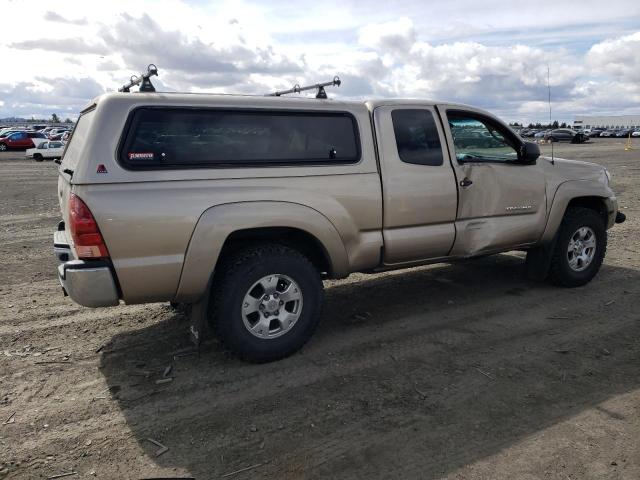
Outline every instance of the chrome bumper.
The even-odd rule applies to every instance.
[[[67,242],[63,231],[58,230],[54,235],[54,251],[58,264],[58,278],[65,294],[69,296],[74,302],[87,307],[98,307],[115,306],[119,304],[119,295],[110,265],[106,262],[96,261],[70,260],[73,258],[70,246]]]

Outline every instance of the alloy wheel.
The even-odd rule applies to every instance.
[[[262,277],[250,287],[244,297],[242,304],[242,317],[244,325],[251,334],[262,339],[271,339],[279,337],[290,331],[299,319],[301,314],[303,303],[302,291],[297,283],[291,277],[281,274],[273,274]]]

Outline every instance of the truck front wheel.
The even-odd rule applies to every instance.
[[[566,212],[558,232],[558,236],[550,266],[549,279],[553,284],[569,287],[575,287],[585,285],[597,274],[604,259],[607,243],[607,235],[604,221],[598,213],[591,209],[579,207],[572,207]]]
[[[214,329],[225,347],[246,360],[258,363],[272,361],[288,356],[302,347],[313,333],[319,321],[323,302],[323,286],[318,272],[312,263],[298,251],[282,245],[268,244],[244,249],[234,254],[223,263],[214,277],[211,302],[212,306],[211,318]]]

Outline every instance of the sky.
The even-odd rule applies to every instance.
[[[327,90],[331,98],[358,99],[393,97],[454,101],[474,105],[492,111],[508,121],[548,122],[547,66],[552,99],[552,118],[571,122],[575,114],[640,114],[640,0],[527,1],[459,0],[432,2],[425,0],[256,1],[154,0],[62,1],[0,0],[0,118],[11,116],[76,118],[80,109],[95,96],[115,90],[151,63],[158,65],[159,77],[153,80],[157,90],[257,94],[341,77],[342,86]]]

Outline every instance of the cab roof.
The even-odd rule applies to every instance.
[[[83,108],[82,112],[91,109],[99,103],[112,101],[123,102],[128,100],[136,104],[144,103],[149,104],[190,104],[196,106],[204,106],[209,105],[216,100],[220,100],[225,104],[233,103],[239,106],[254,107],[277,107],[290,106],[294,108],[307,107],[316,108],[320,105],[337,109],[359,109],[364,106],[371,111],[380,106],[409,105],[418,105],[433,106],[439,104],[444,104],[451,106],[469,107],[466,105],[425,99],[411,98],[387,98],[358,100],[326,99],[317,99],[312,97],[292,95],[275,96],[209,93],[161,92],[152,92],[144,93],[140,92],[128,93],[112,92],[96,97]]]

